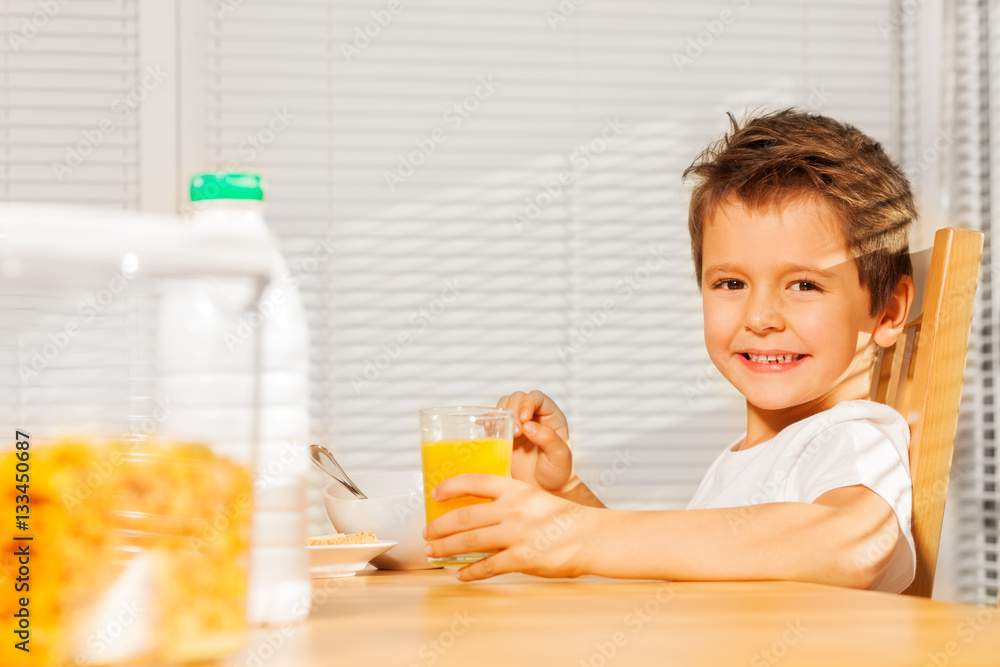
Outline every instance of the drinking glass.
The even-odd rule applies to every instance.
[[[430,495],[434,487],[445,479],[463,473],[484,473],[510,477],[514,416],[512,411],[497,408],[455,406],[420,409],[419,416],[426,515],[428,522],[450,510],[491,501],[486,499],[469,496],[460,497],[441,502],[432,499]],[[428,558],[429,562],[441,565],[467,565],[490,555],[486,553],[467,553],[440,558]]]

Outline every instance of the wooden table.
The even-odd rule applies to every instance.
[[[457,583],[451,570],[395,572],[371,570],[350,578],[315,580],[313,613],[307,623],[253,631],[246,652],[226,663],[243,667],[308,667],[326,665],[425,667],[558,665],[592,667],[628,665],[748,665],[752,667],[778,665],[987,665],[1000,666],[1000,613],[997,609],[948,604],[923,599],[789,582],[710,583],[633,582],[590,577],[573,580],[549,580],[522,575],[508,575],[477,583]]]

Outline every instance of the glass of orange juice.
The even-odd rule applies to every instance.
[[[440,502],[433,500],[430,495],[434,487],[444,479],[463,473],[484,473],[510,477],[514,416],[511,410],[481,407],[438,407],[420,410],[421,449],[426,512],[427,522],[453,509],[491,501],[481,498],[467,496]],[[429,562],[441,565],[463,565],[475,562],[491,554],[483,553],[469,553],[441,558],[428,558]]]

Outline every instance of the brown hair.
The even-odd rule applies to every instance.
[[[787,109],[753,117],[740,122],[730,113],[730,132],[703,151],[683,173],[684,180],[693,175],[695,182],[690,201],[688,222],[697,281],[701,288],[703,228],[719,206],[734,198],[751,210],[780,205],[799,196],[814,197],[826,204],[841,219],[849,248],[856,260],[861,284],[869,290],[871,315],[877,315],[885,309],[901,277],[912,274],[907,241],[908,226],[916,219],[915,205],[908,181],[896,163],[886,153],[880,144],[853,126],[819,115]]]

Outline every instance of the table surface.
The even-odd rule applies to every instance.
[[[314,580],[313,611],[307,623],[253,630],[246,651],[226,663],[243,667],[306,667],[324,665],[398,666],[488,665],[555,665],[603,667],[610,665],[780,665],[1000,665],[1000,613],[997,609],[950,604],[918,598],[792,582],[683,582],[625,581],[593,577],[551,580],[522,575],[507,575],[483,582],[459,583],[451,569],[419,571],[364,571],[353,577]]]

